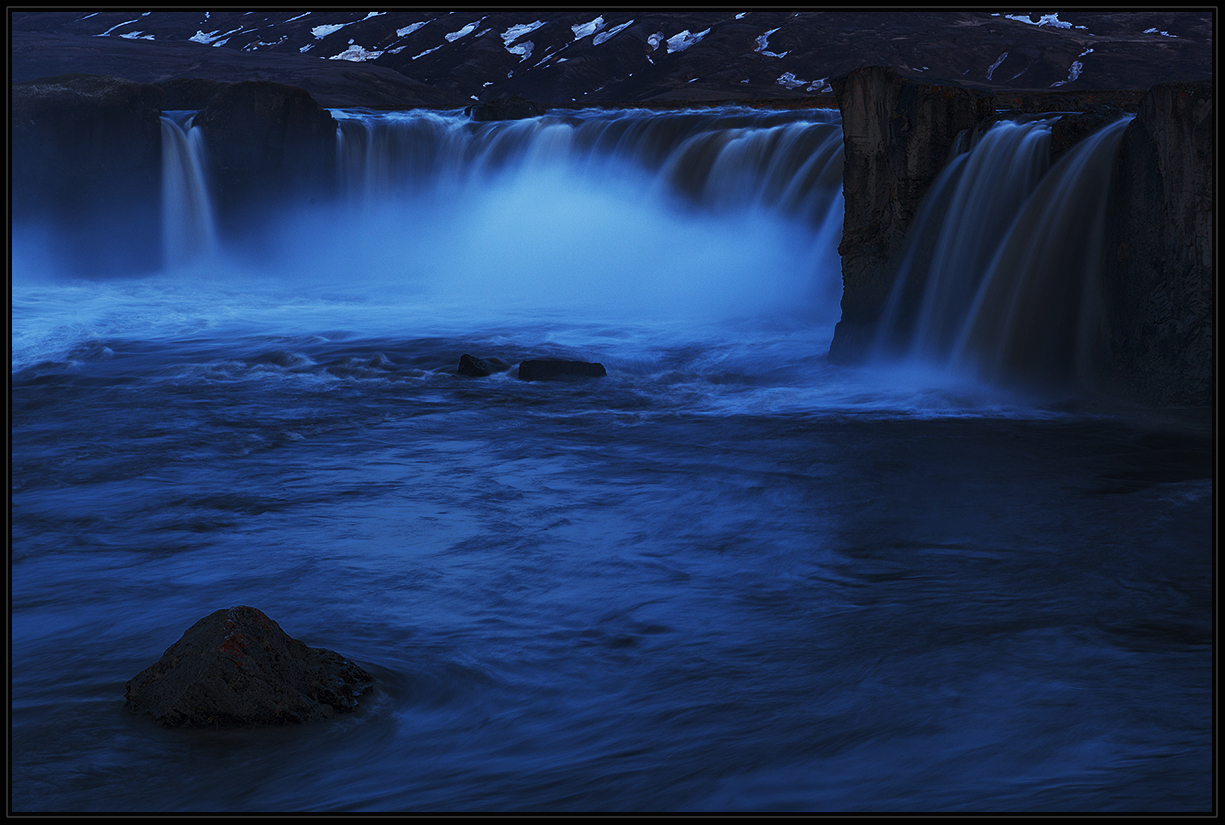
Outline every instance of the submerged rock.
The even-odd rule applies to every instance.
[[[361,695],[373,682],[373,677],[336,652],[311,647],[287,635],[276,623],[259,610],[245,605],[216,611],[195,623],[164,653],[160,660],[128,681],[125,696],[128,709],[152,716],[162,726],[192,728],[298,724],[330,718],[336,713],[354,710]]]
[[[520,379],[530,381],[556,380],[561,379],[602,377],[608,375],[604,365],[597,363],[556,359],[524,360],[520,365],[518,375]]]
[[[457,372],[462,375],[473,377],[484,377],[490,375],[493,371],[489,364],[482,360],[466,354],[462,354],[460,359]]]

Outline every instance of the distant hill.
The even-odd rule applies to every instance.
[[[874,11],[560,12],[340,12],[10,11],[12,79],[18,81],[68,72],[106,73],[148,83],[189,76],[225,80],[259,77],[302,86],[326,106],[451,107],[517,94],[551,105],[798,98],[832,94],[829,79],[866,65],[890,66],[907,76],[995,90],[1144,89],[1160,81],[1212,79],[1212,10],[1184,11],[1019,13]]]

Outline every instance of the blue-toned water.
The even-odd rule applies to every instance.
[[[470,124],[461,115],[340,113],[347,195],[337,203],[284,211],[255,250],[201,242],[155,275],[100,279],[57,271],[53,255],[24,227],[15,236],[12,312],[11,808],[15,811],[1205,811],[1211,809],[1212,489],[1208,428],[1197,411],[1144,412],[1068,395],[1032,397],[938,366],[837,367],[826,360],[839,297],[840,141],[836,116],[726,111],[710,113],[579,113],[512,124]],[[204,614],[242,603],[262,609],[296,639],[338,651],[376,676],[379,686],[359,711],[316,726],[240,731],[167,731],[123,708],[124,685]],[[560,385],[455,375],[461,353],[514,364],[533,356],[571,356],[605,363],[608,378]]]

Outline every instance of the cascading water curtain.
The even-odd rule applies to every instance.
[[[189,125],[193,112],[167,112],[161,118],[162,146],[162,196],[163,248],[165,265],[172,268],[187,265],[216,251],[217,235],[208,183],[204,144],[201,131]]]
[[[1087,380],[1095,367],[1100,341],[1100,253],[1113,159],[1127,118],[1109,126],[1074,147],[1052,167],[1048,165],[1051,119],[999,123],[971,141],[967,152],[956,156],[934,184],[916,221],[877,334],[877,357],[902,356],[972,370],[991,381],[1018,376],[1059,380]]]

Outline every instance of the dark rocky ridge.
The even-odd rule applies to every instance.
[[[1168,405],[1207,405],[1212,402],[1213,368],[1214,207],[1213,200],[1215,127],[1212,83],[1156,85],[1144,96],[1137,115],[1124,134],[1116,164],[1115,184],[1108,224],[1104,293],[1111,350],[1124,385],[1143,400]]]
[[[802,99],[831,92],[828,81],[865,65],[882,65],[923,80],[996,90],[1145,89],[1159,82],[1207,80],[1212,72],[1212,11],[1062,12],[1052,19],[1031,15],[1026,22],[991,13],[874,11],[560,12],[301,12],[282,10],[270,12],[14,12],[11,16],[12,73],[16,81],[71,71],[119,75],[147,83],[192,76],[229,81],[258,78],[301,86],[325,106],[458,107],[517,94],[547,105],[602,104],[619,102]]]

